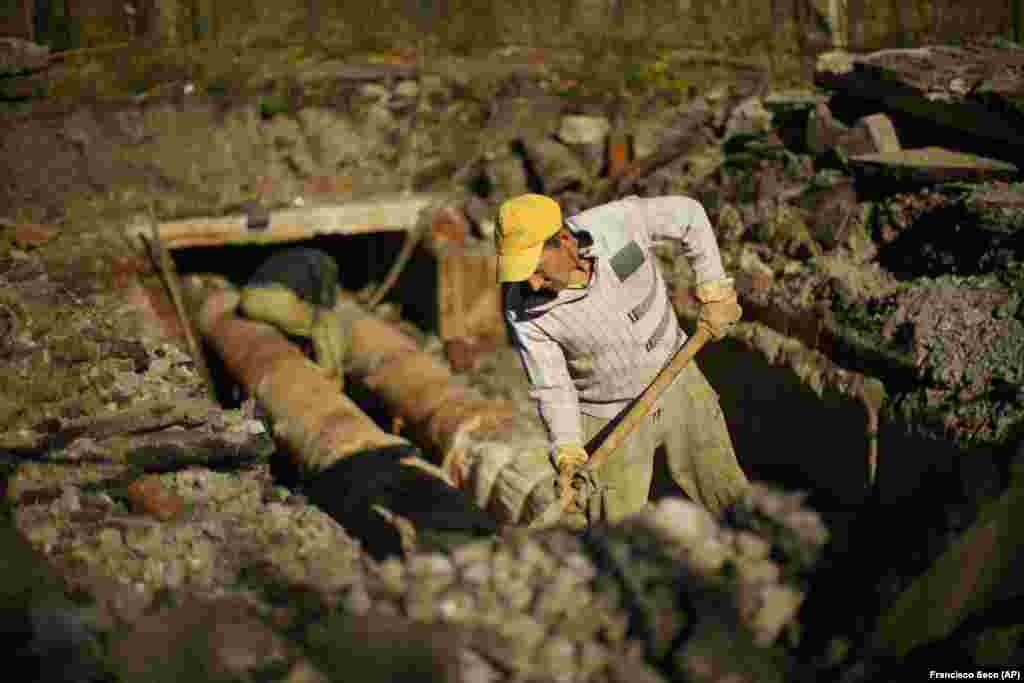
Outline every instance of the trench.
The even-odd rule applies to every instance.
[[[915,435],[911,425],[883,418],[878,433],[878,470],[875,485],[869,486],[866,456],[869,440],[867,417],[861,403],[827,386],[818,396],[790,367],[772,365],[758,352],[731,338],[704,347],[697,361],[720,398],[739,461],[751,479],[805,492],[809,504],[823,516],[831,535],[804,607],[804,646],[814,651],[828,646],[823,640],[842,632],[854,643],[868,634],[880,611],[937,557],[955,535],[969,527],[982,503],[999,495],[1009,481],[999,449],[961,449],[952,443]],[[339,265],[340,285],[352,292],[382,280],[402,246],[403,232],[365,235],[318,237],[300,243],[326,251]],[[399,306],[403,317],[425,333],[438,333],[436,266],[433,256],[421,245],[386,300]],[[178,249],[172,254],[179,273],[218,273],[240,286],[279,245]],[[390,430],[390,418],[369,390],[351,382],[345,388],[356,404],[385,430]],[[229,378],[217,368],[215,354],[210,354],[219,397],[226,408],[239,401]],[[678,495],[664,463],[657,460],[652,496]],[[417,444],[426,454],[428,445]]]
[[[874,484],[869,485],[866,462],[869,434],[865,413],[859,402],[826,387],[819,398],[789,367],[769,365],[761,355],[728,338],[701,351],[698,363],[719,395],[739,460],[750,478],[806,492],[808,504],[823,516],[831,536],[815,575],[801,621],[807,627],[804,647],[816,652],[826,647],[814,625],[828,623],[823,632],[842,633],[855,645],[871,632],[879,616],[916,577],[925,572],[955,537],[971,527],[982,504],[996,499],[1009,483],[1006,450],[992,447],[962,448],[951,442],[919,435],[913,425],[882,415],[878,428],[878,467]]]

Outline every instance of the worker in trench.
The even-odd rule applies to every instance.
[[[625,440],[594,473],[587,468],[589,454],[686,341],[650,247],[664,241],[680,244],[696,275],[695,297],[701,303],[698,324],[707,327],[713,339],[721,339],[742,315],[732,279],[724,271],[717,242],[705,211],[697,200],[680,196],[622,199],[564,218],[559,203],[544,195],[524,193],[500,205],[495,238],[505,317],[549,438],[558,496],[569,486],[589,493],[576,496],[575,523],[614,522],[647,505],[653,476],[655,451],[663,446],[671,477],[687,496],[718,515],[750,487],[738,463],[716,393],[692,361]]]

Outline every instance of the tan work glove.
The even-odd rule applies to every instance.
[[[282,285],[271,284],[267,285],[245,287],[241,293],[240,309],[242,314],[249,319],[270,323],[291,336],[309,337],[316,315],[314,306],[298,297],[294,291]]]
[[[554,464],[558,472],[558,477],[556,481],[556,495],[563,504],[563,510],[568,510],[575,505],[575,492],[573,486],[573,481],[578,469],[586,463],[589,457],[584,448],[578,444],[559,444],[554,450],[553,457]]]
[[[312,339],[315,362],[341,381],[343,377],[343,361],[348,347],[346,329],[332,309],[314,305],[299,298],[294,291],[281,285],[247,286],[242,292],[240,306],[242,314],[251,319],[273,324],[288,335]]]
[[[324,368],[332,376],[343,381],[344,373],[344,360],[349,346],[348,342],[347,329],[338,318],[334,310],[316,306],[316,313],[310,334],[313,344],[314,353],[317,364]]]
[[[706,327],[714,339],[718,340],[724,337],[728,331],[742,316],[742,309],[738,302],[733,278],[725,277],[700,283],[695,289],[695,297],[701,305],[697,324]]]

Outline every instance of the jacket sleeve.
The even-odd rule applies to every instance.
[[[725,277],[717,240],[705,210],[697,200],[683,196],[665,196],[636,200],[641,202],[646,216],[646,228],[651,242],[668,241],[681,245],[685,256],[695,272],[697,284]]]
[[[552,448],[563,443],[582,444],[582,429],[577,392],[569,375],[567,364],[561,347],[533,322],[510,322],[514,344],[518,352],[529,382],[529,395],[536,402],[541,419],[546,427]]]

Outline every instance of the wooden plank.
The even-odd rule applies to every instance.
[[[308,240],[320,235],[351,235],[377,232],[406,231],[416,227],[420,212],[440,202],[442,198],[437,195],[389,195],[355,201],[341,205],[327,205],[289,208],[270,212],[266,227],[251,225],[249,215],[236,215],[217,217],[205,217],[159,223],[159,233],[166,248],[171,249],[233,245],[257,245]]]
[[[467,333],[464,315],[465,311],[464,298],[466,284],[464,274],[465,269],[468,264],[461,249],[455,248],[445,249],[439,260],[441,286],[439,306],[440,310],[439,331],[442,339],[448,339],[464,337]]]

